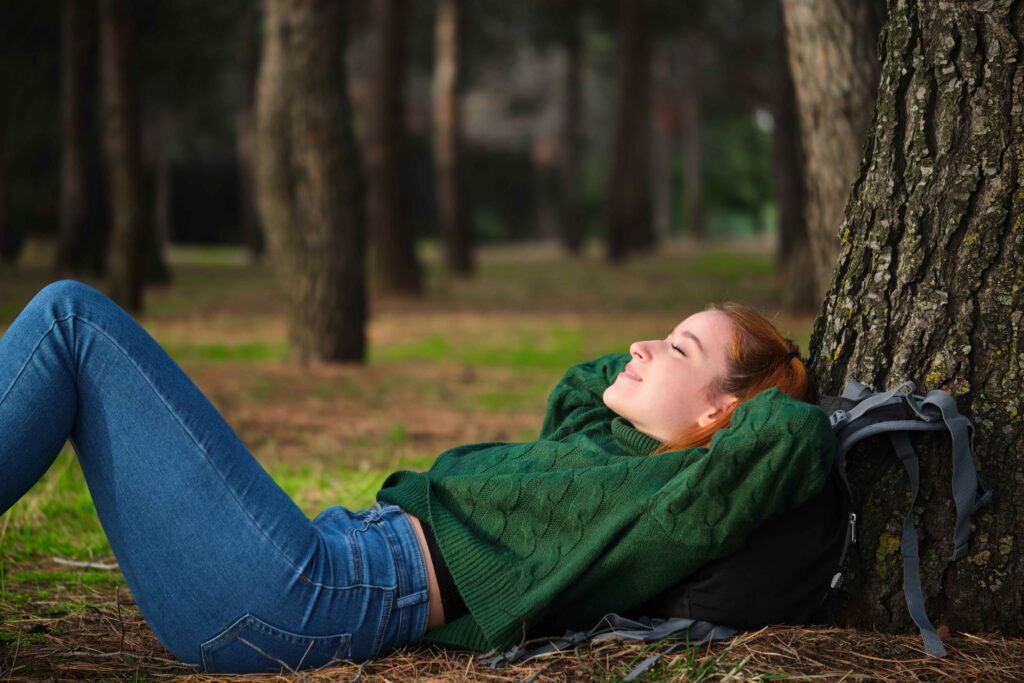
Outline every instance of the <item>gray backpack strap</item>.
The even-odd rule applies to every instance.
[[[904,432],[895,432],[889,435],[892,444],[906,471],[911,489],[911,503],[903,523],[901,550],[903,561],[903,585],[908,611],[920,631],[927,653],[932,656],[942,657],[947,654],[940,638],[926,613],[920,575],[920,562],[918,550],[918,536],[913,521],[913,509],[917,499],[920,481],[918,457],[911,443],[908,435]]]
[[[979,508],[990,501],[992,493],[988,487],[980,486],[973,460],[973,442],[974,428],[970,421],[958,411],[955,401],[948,393],[938,390],[928,392],[923,404],[937,407],[941,411],[942,419],[951,436],[953,461],[952,492],[956,507],[957,515],[954,537],[953,561],[962,557],[967,553],[971,516]]]
[[[841,398],[857,401],[861,399],[864,395],[872,393],[871,389],[862,383],[855,379],[852,379],[847,382],[841,395]]]

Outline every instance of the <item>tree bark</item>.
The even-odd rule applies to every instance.
[[[879,22],[873,3],[862,0],[783,0],[790,66],[796,91],[805,157],[805,176],[807,189],[806,218],[818,300],[822,299],[831,281],[839,246],[837,232],[862,153],[878,82],[878,63],[874,52]]]
[[[143,302],[143,209],[139,130],[137,112],[137,90],[130,68],[125,0],[100,0],[100,61],[103,131],[112,224],[107,263],[109,295],[132,313],[141,313]]]
[[[683,88],[681,100],[683,174],[683,204],[685,208],[685,226],[690,235],[699,242],[706,237],[702,182],[703,100],[703,72],[704,52],[703,39],[698,30],[689,31],[683,50],[681,69]]]
[[[79,271],[80,259],[75,257],[84,246],[89,226],[90,202],[88,177],[89,167],[88,123],[89,91],[89,70],[92,65],[93,3],[82,0],[66,0],[62,15],[61,40],[61,112],[62,146],[58,233],[54,269],[60,274]]]
[[[612,164],[608,187],[608,228],[607,257],[613,263],[622,262],[631,251],[648,250],[654,247],[654,231],[652,221],[650,126],[651,116],[651,56],[650,39],[645,21],[646,0],[619,0],[618,85]]]
[[[584,221],[582,201],[582,152],[583,130],[582,108],[583,104],[583,51],[580,18],[579,0],[565,0],[567,23],[563,39],[563,45],[566,55],[565,87],[563,95],[564,118],[562,132],[562,150],[560,169],[561,198],[559,207],[561,240],[564,249],[569,255],[576,256],[582,252],[584,232]]]
[[[361,362],[365,359],[367,304],[365,280],[365,214],[357,151],[352,132],[344,64],[345,30],[344,4],[330,0],[269,0],[264,4],[263,49],[257,88],[257,159],[258,207],[280,284],[289,302],[289,332],[294,349],[303,361]]]
[[[821,303],[816,284],[815,270],[812,263],[805,209],[806,205],[805,165],[794,86],[788,64],[785,38],[780,34],[777,42],[773,84],[772,110],[775,124],[773,135],[773,167],[779,218],[779,234],[777,262],[782,282],[782,306],[786,311],[796,314],[810,314],[817,311]]]
[[[811,360],[823,390],[834,393],[853,376],[881,388],[912,378],[920,389],[947,388],[976,426],[976,456],[983,476],[996,486],[996,502],[976,515],[968,558],[950,562],[952,527],[948,458],[936,447],[922,452],[921,569],[928,610],[937,627],[1019,636],[1024,628],[1024,555],[1018,547],[1024,537],[1024,504],[1018,495],[1024,481],[1024,411],[1019,407],[1024,390],[1024,132],[1024,69],[1020,46],[1024,38],[1024,10],[1012,0],[936,3],[913,0],[892,0],[881,41],[882,71],[874,121],[841,228],[841,248],[836,274],[813,331]],[[848,613],[852,622],[887,629],[906,629],[910,625],[901,590],[899,532],[907,501],[905,477],[891,454],[865,454],[851,474],[865,499],[859,537],[861,558]]]
[[[474,271],[471,236],[465,210],[461,177],[461,122],[460,101],[463,64],[463,0],[438,0],[435,36],[434,109],[434,144],[435,180],[437,188],[438,218],[448,270],[458,275],[468,276]]]
[[[369,213],[376,268],[375,278],[382,292],[414,296],[422,293],[421,269],[416,256],[415,225],[411,219],[411,195],[405,115],[404,85],[406,68],[407,23],[411,6],[408,0],[377,0],[373,7],[374,65],[376,71],[371,88],[366,152],[369,187]]]

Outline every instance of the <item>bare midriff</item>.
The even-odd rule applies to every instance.
[[[429,589],[429,612],[427,630],[433,630],[444,625],[445,621],[439,586],[431,556],[420,520],[409,513],[405,513],[410,521],[418,539],[425,563]]]

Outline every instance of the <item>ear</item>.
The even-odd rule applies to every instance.
[[[719,396],[715,404],[709,406],[705,412],[698,416],[698,428],[703,428],[716,421],[729,412],[738,404],[738,398],[731,394],[724,394]]]

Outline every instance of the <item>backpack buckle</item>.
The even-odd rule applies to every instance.
[[[849,417],[848,413],[841,409],[834,411],[830,417],[830,424],[832,429],[835,430],[840,426],[844,425],[848,421]]]

